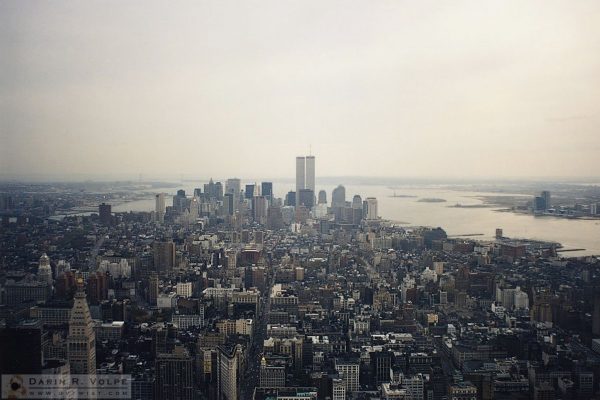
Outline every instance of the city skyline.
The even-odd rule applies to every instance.
[[[600,172],[595,168],[600,150],[600,2],[594,0],[535,2],[512,0],[405,1],[326,0],[240,2],[231,0],[118,2],[102,0],[37,2],[0,0],[0,369],[2,398],[60,398],[178,400],[600,400]]]
[[[20,178],[47,180],[71,176],[105,179],[196,174],[232,176],[243,169],[248,175],[273,178],[292,177],[295,168],[286,161],[313,146],[323,176],[359,176],[464,178],[575,177],[597,175],[591,169],[600,147],[598,97],[600,54],[597,43],[600,27],[594,22],[600,8],[597,2],[554,2],[542,8],[521,2],[457,3],[451,6],[428,3],[305,2],[289,6],[267,1],[259,7],[227,3],[186,4],[168,9],[159,3],[146,2],[142,19],[133,4],[120,4],[118,12],[101,2],[36,4],[8,1],[0,3],[0,65],[1,179]],[[268,143],[270,157],[259,158],[262,144]]]

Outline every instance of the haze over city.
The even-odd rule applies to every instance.
[[[319,176],[351,176],[477,178],[567,177],[572,179],[597,175],[593,168],[600,150],[599,115],[600,59],[600,3],[593,1],[564,2],[480,1],[439,2],[423,1],[183,2],[40,2],[2,1],[0,5],[0,179],[129,179],[138,177],[223,176],[293,178],[295,155],[308,154],[310,145],[319,159]]]

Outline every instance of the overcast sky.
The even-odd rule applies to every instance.
[[[132,177],[143,176],[294,177],[295,156],[308,153],[310,144],[317,161],[317,176],[472,177],[598,176],[600,147],[600,1],[305,1],[101,1],[0,1],[0,167],[2,176],[80,176]]]

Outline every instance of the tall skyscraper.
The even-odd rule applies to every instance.
[[[269,201],[273,200],[273,183],[271,182],[262,182],[261,185],[261,194],[269,199]]]
[[[296,157],[296,204],[299,204],[299,198],[298,200],[299,193],[301,189],[305,189],[306,185],[305,157]]]
[[[222,345],[218,346],[219,371],[218,398],[222,400],[234,400],[239,398],[241,381],[240,376],[241,373],[240,368],[241,363],[240,360],[243,356],[243,347],[238,343],[237,345]]]
[[[296,201],[297,192],[291,191],[289,192],[288,192],[285,198],[285,203],[283,203],[287,206],[296,206],[297,202]]]
[[[156,305],[159,291],[159,283],[158,276],[156,273],[152,273],[149,278],[149,281],[147,297],[148,302],[152,305]]]
[[[155,241],[153,244],[154,270],[160,273],[167,272],[173,270],[175,265],[175,261],[176,251],[174,242],[171,240],[166,241]]]
[[[551,208],[551,195],[549,191],[542,191],[541,194],[542,199],[543,197],[544,203],[544,209],[547,210]]]
[[[240,196],[241,186],[241,180],[237,178],[231,178],[226,180],[225,193],[229,193],[233,194],[234,205],[233,206],[236,211],[239,207]]]
[[[234,197],[232,193],[226,193],[223,198],[223,205],[224,213],[227,215],[233,215],[234,213]]]
[[[369,197],[365,200],[366,204],[366,213],[365,218],[368,220],[376,220],[378,217],[378,203],[376,198],[373,197]]]
[[[215,183],[214,192],[214,194],[217,200],[222,200],[223,196],[223,186],[221,182],[219,181]]]
[[[165,195],[164,193],[160,193],[155,195],[155,221],[160,223],[164,223],[165,209]]]
[[[311,156],[306,156],[306,167],[305,184],[305,188],[312,190],[314,194],[315,192],[315,156],[309,155]]]
[[[86,295],[83,289],[83,278],[78,278],[77,284],[78,288],[74,297],[74,301],[69,322],[69,334],[67,340],[67,354],[72,374],[96,374],[96,357],[94,325],[86,299]]]
[[[50,264],[50,258],[44,252],[39,260],[37,275],[38,280],[47,283],[51,286],[53,283],[52,272]]]
[[[262,223],[266,223],[267,212],[268,204],[267,199],[263,196],[254,196],[252,199],[252,205],[253,217],[255,222]]]
[[[346,200],[345,191],[345,187],[341,185],[339,185],[333,190],[332,195],[332,207],[344,207],[345,205]]]
[[[247,199],[251,199],[254,197],[255,193],[255,185],[253,184],[246,184],[245,187],[244,197]]]
[[[326,191],[324,190],[320,190],[318,194],[318,204],[327,204],[327,198]]]
[[[192,400],[195,398],[194,377],[194,361],[185,347],[181,346],[176,346],[172,353],[162,353],[158,354],[155,362],[156,380],[156,398],[159,400]]]
[[[301,190],[306,189],[312,190],[314,197],[315,189],[315,157],[311,155],[310,156],[302,157],[303,156],[296,157],[296,204],[299,205],[301,200],[299,198]],[[314,198],[312,203],[314,204]]]
[[[103,203],[99,205],[99,218],[101,223],[105,225],[110,225],[112,221],[111,206],[110,204]]]
[[[593,302],[593,309],[592,320],[593,322],[592,327],[592,331],[593,335],[598,336],[600,336],[600,293],[597,292],[594,297]]]
[[[306,207],[310,210],[314,205],[314,191],[310,189],[301,189],[298,194],[298,201],[297,205],[302,205]]]
[[[42,370],[43,360],[43,329],[41,320],[24,320],[19,325],[12,327],[6,327],[0,328],[0,374],[40,374]]]

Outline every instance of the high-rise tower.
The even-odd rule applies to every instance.
[[[52,286],[53,283],[52,272],[50,264],[50,260],[46,253],[43,253],[39,260],[39,264],[38,269],[37,276],[40,281],[45,282]]]
[[[305,172],[306,161],[305,157],[296,157],[296,204],[299,204],[298,198],[300,190],[305,189],[306,181],[306,170]]]
[[[77,282],[78,288],[74,297],[74,301],[69,322],[69,329],[67,354],[72,374],[96,374],[96,362],[95,339],[94,325],[86,299],[86,295],[83,289],[83,279],[79,277]]]
[[[302,190],[306,189],[311,190],[314,197],[315,189],[315,156],[310,155],[302,158],[302,156],[296,157],[296,206],[301,204],[299,196]],[[314,199],[310,202],[314,205]]]
[[[160,193],[155,195],[155,218],[156,222],[163,223],[164,223],[165,209],[165,195],[164,193]]]
[[[315,156],[309,155],[311,156],[306,156],[306,168],[305,185],[305,189],[309,189],[313,191],[314,194],[315,192]]]

